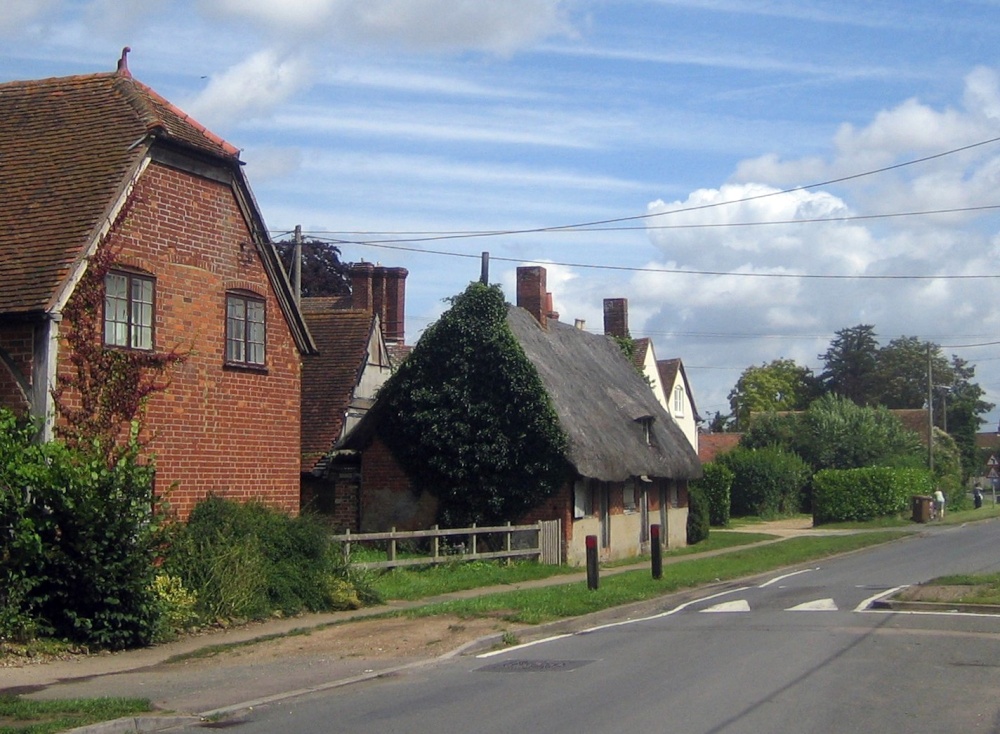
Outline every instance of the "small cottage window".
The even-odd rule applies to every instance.
[[[627,480],[623,487],[623,507],[625,512],[635,512],[637,505],[636,492],[636,488],[633,480]]]
[[[673,396],[673,412],[676,417],[684,417],[685,409],[685,392],[683,386],[675,386]]]
[[[230,364],[263,367],[265,363],[266,324],[265,317],[265,301],[260,297],[239,293],[228,293],[226,297],[227,316],[226,321],[226,362]]]
[[[577,480],[574,484],[574,519],[580,519],[594,515],[594,507],[592,487],[584,480]]]
[[[124,271],[111,271],[105,277],[104,326],[104,343],[109,346],[121,347],[140,350],[153,350],[154,298],[154,279],[148,276]]]

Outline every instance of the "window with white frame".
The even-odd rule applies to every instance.
[[[593,487],[586,480],[580,479],[574,483],[574,519],[580,519],[594,515]]]
[[[683,417],[685,412],[685,392],[683,386],[675,386],[673,393],[673,412],[676,417]]]
[[[634,480],[630,479],[625,482],[623,486],[623,508],[625,512],[635,512],[637,507],[637,495]]]
[[[266,325],[265,301],[261,297],[244,293],[226,293],[226,360],[227,364],[257,367],[263,367],[265,363]]]
[[[154,305],[155,281],[151,276],[130,272],[112,270],[105,277],[104,324],[104,345],[141,350],[153,350]]]

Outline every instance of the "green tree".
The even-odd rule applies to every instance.
[[[950,385],[954,379],[952,369],[936,344],[922,341],[915,337],[904,336],[892,340],[878,350],[872,388],[872,402],[893,409],[918,409],[927,406],[928,388],[928,369],[930,365],[933,385]]]
[[[739,427],[746,427],[751,413],[759,412],[803,410],[820,394],[820,384],[809,368],[800,366],[790,359],[776,359],[769,363],[745,369],[728,397],[733,415]]]
[[[559,489],[569,476],[564,456],[567,440],[535,368],[527,358],[507,324],[507,306],[499,287],[473,283],[464,293],[452,299],[451,308],[424,333],[416,347],[380,391],[379,402],[385,418],[380,423],[379,433],[419,490],[431,492],[439,499],[439,522],[447,527],[514,520]]]
[[[981,422],[980,416],[992,410],[995,405],[983,400],[985,393],[980,386],[972,381],[975,375],[975,367],[959,357],[953,355],[951,365],[953,381],[945,396],[947,402],[944,412],[946,429],[955,441],[961,454],[963,474],[967,478],[980,470],[980,459],[976,444],[976,438]]]
[[[819,377],[825,390],[845,397],[859,405],[865,405],[873,402],[873,391],[877,362],[877,354],[879,347],[873,325],[859,324],[860,325],[839,330],[827,351],[819,356],[826,367]]]
[[[341,253],[338,246],[319,240],[305,240],[302,244],[302,259],[301,282],[303,297],[351,295],[350,274],[350,265],[341,261]],[[277,252],[291,280],[295,249],[294,240],[284,240],[273,243]]]

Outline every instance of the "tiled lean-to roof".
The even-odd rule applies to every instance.
[[[0,316],[41,312],[50,308],[74,269],[111,214],[115,205],[155,138],[164,139],[212,156],[238,162],[239,150],[212,133],[131,76],[123,64],[117,72],[0,84]]]

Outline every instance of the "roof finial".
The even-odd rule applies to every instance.
[[[130,78],[131,74],[128,68],[127,59],[127,55],[131,50],[129,46],[125,46],[122,51],[121,56],[117,65],[117,73],[122,76]]]

